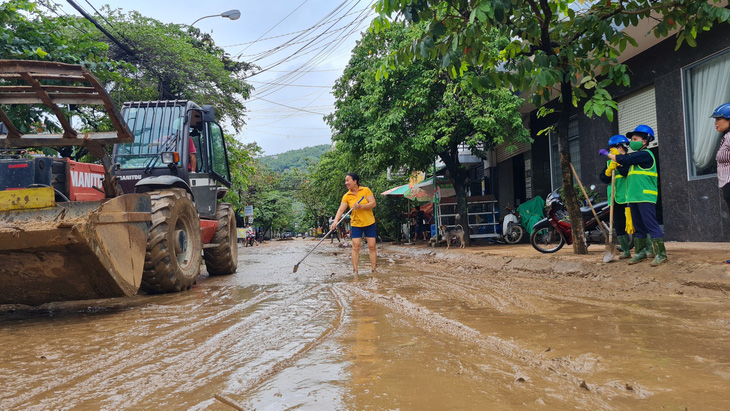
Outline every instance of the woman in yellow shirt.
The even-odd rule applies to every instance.
[[[367,241],[370,261],[372,272],[376,273],[376,261],[377,257],[376,250],[376,229],[375,218],[372,210],[377,205],[373,194],[369,188],[360,186],[360,177],[355,173],[348,173],[345,178],[345,185],[348,190],[343,196],[341,203],[334,220],[330,227],[331,231],[335,229],[343,214],[348,208],[352,208],[351,218],[352,258],[353,271],[356,275],[358,271],[359,253],[362,243],[362,236],[364,235]]]

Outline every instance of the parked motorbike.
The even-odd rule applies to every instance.
[[[508,244],[516,244],[522,241],[526,231],[521,224],[521,218],[516,209],[512,208],[508,205],[506,208],[507,212],[503,217],[501,226],[502,228],[502,235],[501,240]]]
[[[556,189],[546,199],[547,217],[537,222],[533,227],[533,231],[530,237],[530,242],[535,249],[543,253],[553,253],[559,251],[565,244],[572,245],[572,234],[570,222],[566,221],[568,213]],[[598,222],[588,206],[581,207],[587,246],[594,244],[605,244],[605,238],[598,224],[600,223],[608,233],[609,228],[610,208],[607,201],[592,204],[599,218]],[[630,246],[633,246],[633,239],[630,235]],[[616,239],[615,232],[612,238]]]

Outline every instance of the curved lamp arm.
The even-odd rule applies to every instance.
[[[200,18],[193,22],[190,26],[193,26],[202,19],[214,17],[222,17],[227,18],[231,20],[236,20],[240,18],[241,14],[239,10],[235,9],[220,13],[222,14],[220,14],[205,16]]]

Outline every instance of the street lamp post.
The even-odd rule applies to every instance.
[[[220,14],[205,16],[198,19],[191,24],[191,26],[193,26],[202,19],[214,17],[222,17],[227,18],[231,20],[236,20],[241,17],[241,13],[238,9],[234,9],[222,13]]]

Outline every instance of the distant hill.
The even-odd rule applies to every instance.
[[[265,164],[273,171],[284,171],[288,169],[297,169],[304,170],[307,166],[307,159],[311,160],[311,162],[318,162],[320,157],[332,147],[328,144],[327,144],[293,150],[275,155],[264,156],[259,159],[264,164]]]

